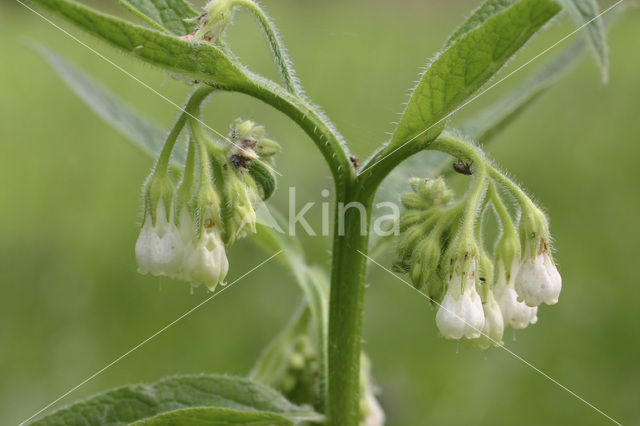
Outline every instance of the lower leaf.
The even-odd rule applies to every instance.
[[[133,384],[104,392],[60,409],[31,424],[41,426],[108,425],[112,426],[125,425],[162,414],[195,407],[199,409],[211,408],[250,412],[264,412],[282,416],[286,419],[315,418],[320,416],[306,408],[298,406],[285,399],[280,393],[266,386],[244,378],[216,375],[186,375],[167,378],[152,384]],[[173,423],[152,423],[155,424],[186,424],[181,422]],[[218,423],[192,423],[196,424],[220,424]]]

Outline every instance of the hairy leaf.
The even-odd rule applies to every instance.
[[[195,30],[196,26],[195,22],[187,22],[186,20],[197,16],[198,12],[193,9],[190,4],[183,0],[119,0],[122,5],[136,15],[156,28],[167,31],[179,36],[189,34]]]
[[[35,49],[43,56],[61,78],[82,101],[94,111],[97,115],[127,138],[137,147],[154,158],[159,154],[166,135],[165,131],[117,98],[83,72],[70,63],[42,45],[35,45]],[[176,165],[184,164],[184,152],[176,149],[173,155]]]
[[[302,416],[311,415],[307,409],[299,407],[291,403],[275,390],[244,378],[214,375],[172,376],[152,384],[135,384],[114,389],[91,397],[60,409],[31,424],[39,426],[63,426],[124,425],[162,413],[190,407],[211,407],[228,408],[234,410],[263,411],[281,414],[298,414]]]
[[[465,34],[481,25],[489,19],[518,1],[519,0],[486,0],[477,8],[476,8],[463,24],[449,37],[445,43],[444,48],[447,48]]]
[[[177,37],[139,26],[112,16],[106,15],[69,0],[35,0],[33,1],[60,15],[94,35],[148,63],[190,78],[225,87],[237,87],[247,83],[246,77],[237,65],[224,53],[216,47],[208,43],[188,42]]]
[[[606,40],[603,20],[599,16],[599,8],[596,0],[560,0],[563,5],[567,8],[574,19],[579,26],[586,25],[582,30],[591,47],[598,65],[600,69],[603,82],[607,82],[609,70],[608,51]]]
[[[411,140],[422,142],[435,138],[442,129],[444,118],[460,105],[493,76],[507,61],[522,46],[546,23],[559,12],[560,8],[553,0],[521,0],[491,17],[475,28],[463,35],[433,61],[422,76],[411,97],[391,141],[389,149]]]
[[[236,425],[249,425],[253,426],[262,425],[284,426],[294,424],[291,420],[277,414],[265,412],[232,410],[233,409],[208,407],[198,407],[194,408],[182,409],[160,414],[151,418],[132,423],[131,426],[213,426]]]

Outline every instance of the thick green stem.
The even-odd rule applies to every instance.
[[[328,362],[329,366],[327,404],[326,403],[328,424],[335,426],[356,426],[360,423],[359,410],[360,386],[360,364],[362,333],[362,321],[367,260],[368,236],[372,197],[356,191],[357,185],[351,185],[345,192],[337,195],[337,213],[344,213],[344,233],[340,234],[340,227],[336,226],[334,236],[329,316],[329,331]],[[360,232],[364,221],[365,232]],[[364,215],[361,210],[358,206],[364,207]]]

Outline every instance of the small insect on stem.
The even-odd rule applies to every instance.
[[[471,161],[465,162],[460,159],[457,160],[459,161],[457,161],[452,165],[455,172],[466,175],[472,175],[473,173],[471,169],[472,163]]]
[[[358,170],[360,166],[359,160],[356,156],[352,155],[350,155],[349,158],[355,170]]]

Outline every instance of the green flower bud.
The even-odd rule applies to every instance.
[[[211,0],[204,8],[204,12],[198,17],[189,21],[198,21],[197,29],[192,33],[182,37],[185,40],[216,42],[220,40],[227,26],[231,21],[234,4],[233,0]]]
[[[264,138],[259,138],[255,148],[255,150],[261,158],[268,158],[273,156],[280,151],[281,147],[277,142],[270,139]]]
[[[423,227],[419,225],[416,225],[409,228],[400,235],[397,245],[398,260],[394,266],[397,270],[406,271],[407,266],[417,244],[424,238],[425,234]]]
[[[259,197],[257,187],[253,179],[246,175],[237,172],[233,170],[229,170],[225,175],[224,188],[228,205],[225,209],[224,214],[224,221],[226,226],[225,243],[228,245],[232,244],[235,240],[256,232],[256,214],[254,209],[254,205],[257,201]]]
[[[434,205],[440,205],[448,203],[453,197],[453,193],[447,186],[443,178],[431,179],[411,178],[410,184],[413,191],[425,200],[427,207]]]
[[[403,205],[406,209],[412,209],[419,210],[429,208],[431,204],[420,195],[414,192],[410,192],[401,195],[401,201]]]
[[[438,267],[441,254],[441,247],[438,234],[433,233],[418,243],[413,253],[411,271],[411,278],[414,285],[418,290],[428,286]]]
[[[406,231],[409,227],[423,223],[429,217],[428,212],[421,210],[408,210],[404,211],[400,217],[399,224],[399,228],[401,232]]]

